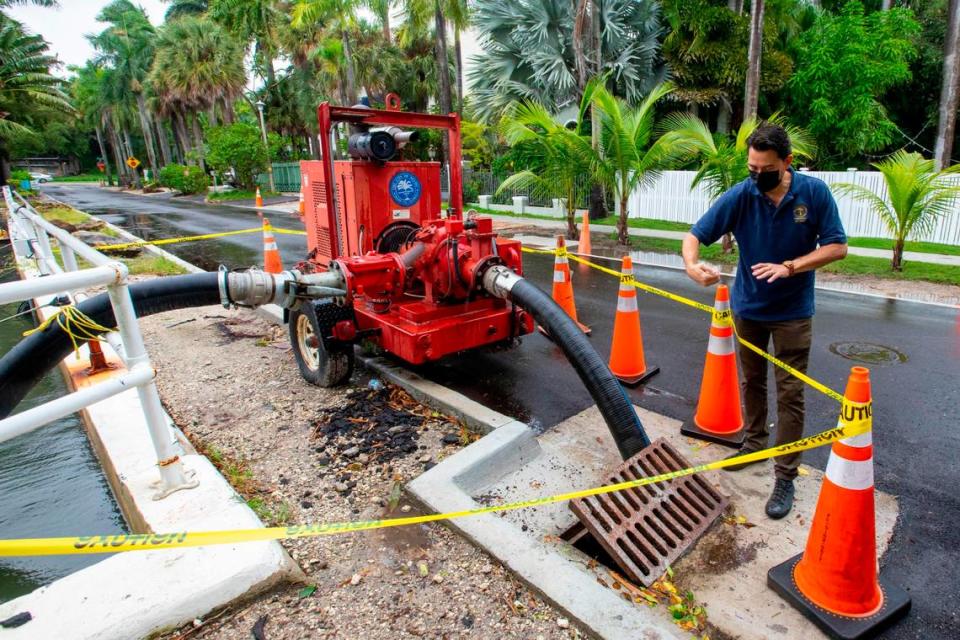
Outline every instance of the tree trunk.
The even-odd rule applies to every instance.
[[[382,23],[382,33],[385,40],[387,44],[391,44],[392,38],[390,20],[390,7],[388,1],[385,12],[381,17]]]
[[[111,165],[104,142],[102,128],[99,124],[95,124],[95,129],[100,155],[105,166],[105,172],[108,186],[112,186],[113,182],[111,172]]]
[[[152,127],[151,120],[146,108],[146,102],[142,92],[136,94],[136,100],[147,156],[148,163],[152,173],[155,174],[158,168],[157,157]]]
[[[960,0],[951,0],[948,5],[949,16],[944,51],[944,66],[934,158],[937,171],[949,167],[952,155],[958,104],[958,91],[960,91]]]
[[[566,204],[567,232],[567,238],[573,240],[579,240],[580,234],[576,222],[576,208],[575,189],[571,189],[567,195]]]
[[[464,106],[463,75],[462,50],[460,34],[460,29],[453,24],[454,35],[455,61],[457,92],[457,113],[462,115]]]
[[[346,28],[341,27],[341,37],[345,62],[346,82],[346,90],[347,96],[350,102],[348,106],[352,106],[358,102],[356,86],[356,74],[349,35]]]
[[[134,157],[129,130],[125,125],[123,131],[124,141],[128,157]],[[142,183],[139,171],[136,169],[131,169],[134,186],[138,189],[142,188]]]
[[[760,77],[761,57],[765,0],[752,0],[751,15],[751,25],[748,58],[748,65],[745,88],[744,101],[744,121],[756,118]]]
[[[118,186],[122,186],[129,181],[127,176],[128,169],[124,163],[123,152],[118,133],[115,128],[108,119],[107,126],[107,134],[110,139],[115,161],[117,166]]]
[[[618,235],[618,243],[622,245],[629,246],[629,237],[627,220],[628,216],[627,204],[628,202],[628,195],[622,194],[621,193],[619,207],[619,216],[617,225]]]
[[[178,110],[174,115],[175,128],[182,152],[183,164],[187,164],[190,160],[190,155],[193,151],[193,147],[187,129],[185,121],[185,115]]]
[[[725,98],[721,98],[718,109],[717,124],[717,132],[720,133],[725,134],[729,133],[730,127],[730,122],[732,111],[729,101]]]
[[[214,102],[209,108],[207,112],[208,124],[209,127],[218,127],[218,121],[216,111],[216,103]]]
[[[156,118],[154,121],[162,159],[164,166],[171,163],[173,159],[169,142],[168,133],[165,124],[160,118]]]
[[[898,272],[902,271],[903,254],[905,241],[901,237],[895,241],[892,259],[892,269]]]
[[[236,119],[234,104],[234,100],[230,98],[224,98],[222,106],[225,125],[233,125]]]
[[[440,113],[445,116],[452,111],[451,87],[449,75],[449,61],[447,49],[445,20],[439,0],[434,0],[435,10],[435,52],[440,91]]]
[[[588,72],[586,55],[584,51],[585,36],[585,32],[589,27],[588,23],[587,10],[588,0],[575,0],[576,4],[574,5],[575,11],[574,26],[572,38],[572,46],[574,54],[575,69],[577,74],[578,87],[581,93],[581,95],[586,85]]]
[[[272,54],[263,45],[261,40],[257,38],[256,45],[256,54],[259,55],[264,66],[266,76],[265,95],[269,98],[276,83],[276,77]]]
[[[881,11],[887,11],[891,9],[892,4],[892,0],[882,0],[881,9]]]
[[[204,158],[204,142],[198,116],[196,113],[190,115],[192,129],[194,137],[194,143],[198,158],[199,165],[202,171],[206,172],[206,168]]]

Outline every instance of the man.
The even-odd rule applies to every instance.
[[[772,338],[774,355],[801,372],[806,372],[811,342],[814,307],[814,270],[846,256],[846,238],[832,194],[824,181],[793,171],[791,145],[787,132],[779,125],[761,124],[748,139],[748,178],[722,195],[684,238],[682,253],[688,276],[705,287],[719,281],[719,271],[699,261],[699,245],[709,245],[731,231],[737,240],[740,256],[731,301],[738,336],[767,351]],[[747,437],[742,450],[731,457],[767,448],[767,360],[740,345],[739,352],[742,369]],[[804,383],[779,367],[774,367],[778,400],[775,445],[801,439],[804,426]],[[775,457],[775,485],[765,509],[768,517],[781,519],[791,511],[800,453]],[[754,462],[727,468],[738,471]]]

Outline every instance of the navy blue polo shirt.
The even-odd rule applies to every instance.
[[[808,318],[814,315],[814,271],[803,272],[770,283],[756,279],[752,274],[751,266],[758,263],[780,263],[809,254],[820,245],[843,243],[847,240],[834,199],[827,185],[821,180],[790,169],[793,178],[788,191],[778,207],[748,178],[723,194],[690,230],[704,246],[712,244],[728,232],[732,232],[738,243],[739,261],[731,302],[734,314],[751,320],[772,322]]]

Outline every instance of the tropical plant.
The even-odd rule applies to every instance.
[[[48,54],[48,44],[42,37],[26,33],[19,23],[0,13],[0,179],[9,159],[9,148],[11,137],[20,134],[31,134],[34,116],[39,109],[44,109],[72,113],[73,109],[62,89],[63,82],[51,74],[51,68],[57,64],[56,58]]]
[[[278,8],[278,0],[210,0],[208,14],[213,20],[222,24],[244,44],[254,41],[254,62],[259,67],[266,82],[266,96],[269,102],[270,92],[276,82],[274,59],[278,53],[278,42],[286,20],[285,16]]]
[[[203,14],[209,9],[209,0],[163,0],[170,4],[164,16],[166,23],[186,16],[198,16]]]
[[[846,183],[831,184],[831,188],[840,195],[846,195],[866,204],[880,219],[894,238],[891,267],[895,271],[902,271],[904,245],[906,240],[929,233],[938,219],[943,216],[955,213],[957,200],[960,196],[960,182],[952,177],[960,174],[960,164],[938,172],[934,160],[925,158],[919,153],[900,150],[884,160],[872,165],[882,173],[887,189],[887,198],[883,199],[873,191],[861,185]]]
[[[345,93],[348,100],[351,105],[356,103],[358,98],[356,80],[357,76],[350,33],[355,24],[355,13],[361,2],[360,0],[297,0],[292,9],[292,25],[295,29],[320,23],[328,24],[329,28],[337,33],[341,41],[343,61],[345,69]]]
[[[148,112],[146,79],[153,61],[156,32],[142,7],[136,6],[128,0],[114,0],[97,15],[97,20],[110,25],[99,34],[87,37],[99,53],[94,61],[102,65],[111,67],[112,72],[108,77],[118,102],[135,102],[149,167],[155,171],[159,168],[152,120]]]
[[[896,125],[890,119],[880,99],[888,90],[910,78],[910,61],[916,54],[915,36],[919,33],[919,26],[909,10],[895,9],[867,14],[862,3],[852,0],[844,5],[839,16],[822,11],[813,27],[800,36],[797,43],[796,70],[789,84],[790,113],[803,123],[818,142],[822,159],[829,165],[844,167],[864,153],[881,151],[899,137]]]
[[[582,123],[579,119],[575,128],[568,129],[563,122],[556,120],[547,107],[535,102],[515,104],[500,122],[500,130],[507,142],[513,147],[515,160],[527,168],[510,176],[500,184],[498,193],[515,189],[530,189],[533,193],[546,197],[562,197],[565,201],[567,236],[573,240],[579,237],[575,216],[577,202],[582,198],[588,185],[581,180],[592,171],[592,162],[596,157],[591,145],[590,135],[581,135]]]
[[[477,118],[487,121],[497,118],[512,103],[532,100],[561,109],[578,102],[585,88],[585,71],[577,68],[578,53],[583,47],[582,41],[591,30],[583,27],[583,14],[577,13],[575,3],[565,0],[520,0],[513,2],[498,0],[478,0],[473,5],[472,22],[479,34],[478,42],[483,52],[473,57],[468,78]],[[592,71],[598,75],[605,74],[610,92],[632,103],[638,102],[665,77],[665,69],[659,61],[661,27],[658,3],[651,0],[606,0],[599,15],[589,17],[598,21],[600,46],[589,47],[594,52],[599,48],[600,56],[583,54],[578,57],[592,59]]]
[[[742,122],[734,138],[720,134],[713,134],[703,120],[685,113],[674,113],[664,118],[662,125],[664,136],[699,162],[699,167],[691,185],[692,189],[703,183],[712,201],[748,177],[749,173],[747,166],[748,139],[760,123],[756,118]],[[780,114],[774,114],[765,122],[784,126],[790,137],[794,160],[807,161],[814,157],[816,150],[815,143],[804,129],[788,124]]]
[[[268,151],[263,145],[260,130],[254,125],[243,123],[237,123],[229,126],[218,127],[206,130],[210,148],[206,159],[214,169],[223,172],[233,169],[239,187],[251,190],[255,187],[255,176],[265,170],[268,162]]]
[[[629,245],[627,202],[630,194],[651,184],[662,171],[672,166],[686,150],[674,137],[666,135],[654,140],[655,126],[655,104],[674,89],[669,83],[663,83],[653,88],[639,105],[632,107],[625,101],[616,97],[604,87],[599,85],[602,81],[593,80],[585,93],[600,113],[600,157],[594,163],[594,177],[615,196],[618,203],[618,243]],[[581,120],[584,109],[581,104]]]
[[[167,164],[159,173],[159,181],[162,186],[173,189],[187,195],[205,192],[209,186],[209,178],[198,166],[186,166],[178,164]]]

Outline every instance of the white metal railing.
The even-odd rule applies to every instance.
[[[155,383],[156,374],[145,347],[129,290],[127,267],[97,251],[70,234],[42,218],[26,201],[7,186],[2,186],[3,196],[8,212],[10,238],[19,256],[32,255],[44,277],[0,284],[0,304],[48,295],[68,294],[74,300],[76,290],[99,285],[106,286],[119,333],[107,334],[108,342],[115,347],[127,368],[126,372],[31,409],[0,420],[0,443],[36,429],[55,420],[135,387],[157,458],[160,477],[159,488],[154,497],[159,500],[177,490],[195,487],[198,483],[193,473],[185,469],[180,458],[182,450],[167,421]],[[57,241],[64,264],[58,262],[52,248],[51,238]],[[92,268],[78,269],[77,255],[92,263]]]

